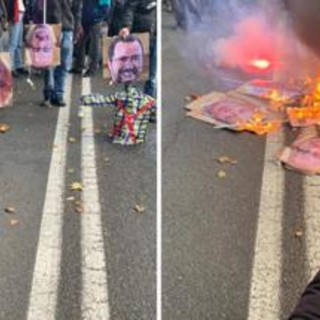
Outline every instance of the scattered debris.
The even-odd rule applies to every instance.
[[[5,208],[4,211],[9,214],[13,214],[16,213],[16,209],[13,207],[9,206]]]
[[[11,129],[11,128],[8,124],[2,123],[0,123],[0,133],[5,133]]]
[[[217,177],[220,178],[226,178],[227,175],[225,171],[223,170],[219,170],[217,173]]]
[[[74,201],[75,199],[75,197],[74,196],[70,196],[66,198],[66,201]]]
[[[134,209],[137,213],[141,213],[145,212],[145,208],[143,206],[139,205],[135,205]]]
[[[73,137],[69,137],[68,141],[71,143],[73,143],[77,142],[77,139]]]
[[[71,174],[75,173],[75,169],[73,168],[68,168],[67,173]]]
[[[73,182],[70,186],[70,190],[73,191],[83,191],[83,187],[82,183],[78,182]]]
[[[295,232],[295,237],[298,238],[302,238],[303,234],[304,233],[300,230],[299,230]]]
[[[12,219],[11,218],[10,223],[11,226],[15,226],[21,223],[20,222],[18,219],[17,219]]]
[[[237,164],[238,161],[227,156],[222,156],[220,157],[219,157],[216,159],[218,163],[219,162],[221,164],[228,164],[233,165]]]

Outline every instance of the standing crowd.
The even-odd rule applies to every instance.
[[[42,106],[52,106],[62,107],[66,105],[64,98],[66,74],[70,72],[87,77],[97,76],[102,62],[101,45],[103,36],[126,36],[131,33],[146,32],[150,33],[150,68],[149,77],[145,84],[144,93],[156,97],[156,61],[157,57],[156,6],[157,1],[151,0],[0,0],[0,52],[9,52],[11,60],[11,71],[14,78],[25,76],[30,72],[26,66],[24,58],[26,27],[31,24],[61,24],[60,49],[60,63],[56,66],[47,68],[42,71],[44,79]]]

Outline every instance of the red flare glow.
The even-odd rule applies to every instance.
[[[265,59],[254,59],[256,60],[252,60],[251,65],[256,68],[262,70],[264,70],[269,68],[271,64],[270,61],[269,61]]]

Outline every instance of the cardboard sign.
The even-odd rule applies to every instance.
[[[54,66],[60,65],[60,43],[61,25],[59,24],[54,25],[44,24],[32,24],[27,27],[26,43],[25,56],[25,63],[27,66],[31,66],[35,68],[46,68]]]
[[[118,37],[107,37],[103,38],[103,77],[110,82],[117,83],[128,83],[139,80],[145,80],[148,78],[149,70],[149,33],[142,33],[140,34],[132,34],[125,38]]]
[[[320,174],[320,138],[319,133],[315,125],[310,127],[302,129],[301,133],[295,141],[289,146],[283,149],[279,156],[279,160],[284,163],[287,168],[302,173],[309,175]]]
[[[8,106],[12,103],[13,89],[13,81],[11,73],[11,65],[10,54],[6,52],[0,52],[0,108]]]

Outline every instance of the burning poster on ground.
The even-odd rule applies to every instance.
[[[10,55],[9,53],[1,52],[0,55],[0,108],[8,106],[12,103],[13,89],[13,81],[11,73],[10,61]]]
[[[187,116],[213,124],[215,127],[229,129],[235,131],[249,131],[259,134],[263,134],[277,130],[282,123],[268,111],[265,104],[261,102],[247,99],[234,92],[231,92],[227,94],[216,92],[211,93],[193,101],[193,102],[186,106],[187,111]]]
[[[279,156],[279,160],[284,164],[286,168],[300,172],[309,175],[320,174],[320,135],[316,126],[314,126],[307,128],[303,129],[302,133],[298,137],[290,146],[284,148],[284,149]]]
[[[295,105],[287,108],[286,110],[291,127],[307,127],[313,125],[320,125],[320,77],[318,77],[314,80],[309,79],[308,93],[303,96]]]
[[[303,88],[296,85],[290,85],[282,83],[269,80],[261,80],[257,79],[248,82],[238,88],[237,92],[262,99],[269,100],[273,102],[285,103],[284,104],[293,102],[300,98],[303,94]]]

